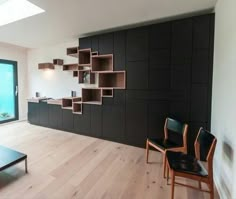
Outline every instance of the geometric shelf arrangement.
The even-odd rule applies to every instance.
[[[54,69],[54,65],[63,65],[63,71],[73,71],[73,77],[78,77],[78,83],[83,84],[95,84],[97,76],[98,80],[98,86],[94,88],[82,88],[82,97],[67,97],[62,99],[60,103],[62,108],[71,110],[75,114],[82,114],[83,104],[89,104],[102,105],[102,97],[108,97],[112,98],[113,96],[114,89],[126,89],[126,71],[113,71],[113,54],[107,54],[101,55],[97,52],[92,52],[90,48],[88,49],[80,49],[77,47],[71,47],[66,50],[67,55],[79,59],[77,63],[68,64],[64,64],[64,61],[61,59],[53,59],[53,63],[42,63],[38,65],[39,69],[45,69],[47,68]]]

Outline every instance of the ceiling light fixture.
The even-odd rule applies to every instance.
[[[41,13],[45,12],[44,10],[37,6],[26,0],[0,0],[0,26],[2,26],[19,20],[33,16]]]

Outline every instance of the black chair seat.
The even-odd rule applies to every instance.
[[[154,145],[155,145],[164,150],[167,149],[179,147],[182,147],[180,146],[179,145],[175,143],[170,141],[171,140],[161,139],[150,139],[149,137],[148,141],[149,139],[149,142],[153,144]]]
[[[179,152],[167,151],[166,156],[169,163],[170,168],[177,172],[187,173],[189,174],[205,177],[209,176],[207,171],[199,160],[190,155],[185,154],[181,152]]]

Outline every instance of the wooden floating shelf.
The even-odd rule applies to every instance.
[[[113,89],[102,89],[102,97],[113,97]]]
[[[102,104],[102,100],[101,89],[95,88],[82,88],[82,103],[87,104],[91,104],[100,105]]]
[[[64,64],[63,67],[63,71],[71,70],[74,71],[78,70],[78,64]]]
[[[69,47],[71,48],[67,48],[67,55],[70,56],[78,58],[78,47]]]
[[[78,73],[79,81],[80,85],[81,83],[86,84],[95,84],[95,74],[90,72],[92,71],[90,70],[88,70],[84,69],[86,70],[79,70],[79,75]]]
[[[38,65],[38,69],[42,70],[49,69],[55,69],[55,67],[53,63],[39,63]]]
[[[60,65],[60,66],[64,64],[64,60],[60,59],[53,59],[53,64],[56,65]]]
[[[92,56],[92,72],[96,72],[109,71],[113,71],[113,56],[112,54],[108,54],[106,55],[98,55]]]
[[[98,87],[101,88],[108,88],[121,89],[125,89],[126,81],[126,72],[124,71],[115,71],[111,72],[109,71],[99,72]]]

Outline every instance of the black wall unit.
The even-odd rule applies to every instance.
[[[48,127],[49,121],[49,108],[47,103],[45,102],[40,102],[39,105],[39,124],[43,126]]]
[[[95,105],[83,105],[83,115],[72,114],[71,110],[62,110],[62,127],[56,127],[82,134],[143,147],[145,146],[145,141],[148,136],[157,138],[163,136],[163,131],[164,121],[167,116],[173,117],[189,124],[188,140],[189,142],[189,152],[193,152],[193,143],[200,125],[210,130],[211,104],[212,76],[213,67],[214,25],[214,14],[198,16],[136,28],[109,33],[82,38],[79,39],[79,43],[80,49],[91,48],[101,54],[113,54],[114,62],[114,70],[126,70],[126,90],[114,90],[114,94],[113,98],[103,98],[103,103],[101,106]],[[29,122],[36,123],[43,122],[36,116],[39,111],[33,103],[29,103]],[[48,126],[55,128],[58,124],[53,115],[56,110],[50,106],[49,111],[49,121]]]

